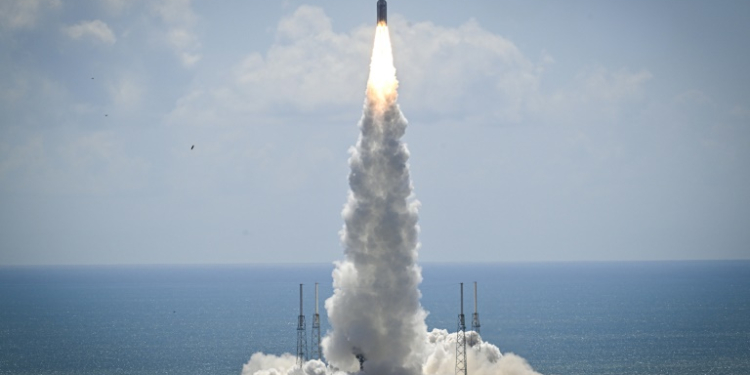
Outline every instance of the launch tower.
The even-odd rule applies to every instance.
[[[480,324],[478,311],[477,294],[477,282],[474,282],[474,311],[472,321],[472,330],[478,334],[480,333]]]
[[[301,368],[304,363],[307,359],[307,347],[306,330],[305,317],[303,313],[303,284],[300,284],[300,313],[298,317],[297,338],[297,363]]]
[[[467,375],[466,356],[466,344],[465,331],[466,327],[465,322],[465,318],[463,310],[463,283],[460,283],[460,313],[458,316],[458,324],[456,340],[456,356],[455,375]]]
[[[311,359],[315,359],[322,360],[321,346],[320,319],[318,301],[318,283],[315,283],[315,312],[313,317],[312,330],[312,344]]]

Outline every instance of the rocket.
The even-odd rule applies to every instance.
[[[377,5],[377,22],[378,24],[382,22],[387,25],[387,4],[386,0],[378,0]]]

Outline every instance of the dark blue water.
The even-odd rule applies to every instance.
[[[312,284],[318,280],[322,298],[331,295],[331,265],[298,265],[290,266],[150,266],[128,267],[0,267],[0,374],[238,374],[253,352],[279,353],[295,351],[299,283],[306,283],[306,313],[313,312]],[[465,307],[469,320],[473,307],[471,281],[479,282],[479,306],[483,338],[499,346],[502,351],[520,354],[538,371],[547,374],[750,374],[750,261],[727,262],[567,263],[453,265],[433,264],[423,265],[422,304],[429,311],[428,326],[455,330],[458,307],[458,282],[465,282]],[[323,313],[321,325],[327,330],[328,323]]]

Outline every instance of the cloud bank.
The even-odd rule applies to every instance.
[[[63,29],[64,33],[73,39],[89,38],[93,40],[107,44],[114,44],[116,41],[116,37],[108,25],[100,20],[94,20],[92,21],[84,21],[75,25],[66,27]]]

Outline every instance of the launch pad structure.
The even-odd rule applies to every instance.
[[[465,322],[465,318],[463,310],[463,283],[460,283],[460,313],[458,316],[458,324],[456,336],[456,356],[455,375],[467,375],[466,346],[466,338],[465,333],[466,327]]]
[[[315,359],[322,360],[321,342],[320,321],[318,298],[318,284],[316,281],[315,286],[315,312],[313,316],[312,331],[312,348],[310,358]]]
[[[297,336],[297,365],[301,368],[307,359],[307,345],[306,330],[305,317],[303,313],[303,284],[300,284],[300,313],[298,317]]]
[[[477,292],[477,282],[474,282],[474,311],[472,319],[472,330],[478,334],[480,333],[480,329],[481,325],[480,324],[478,311]]]
[[[301,368],[308,359],[313,359],[322,360],[322,356],[320,324],[318,283],[315,283],[315,312],[313,316],[312,333],[312,349],[308,358],[308,345],[307,341],[305,317],[303,311],[303,284],[300,284],[300,313],[298,317],[297,336],[297,365]],[[467,375],[466,340],[466,325],[463,307],[463,281],[460,285],[460,312],[458,316],[456,339],[456,354],[455,375]],[[478,309],[478,291],[477,282],[474,282],[474,311],[472,321],[472,330],[478,334],[480,333],[480,325]],[[355,348],[355,355],[360,365],[360,371],[364,370],[365,355]]]

